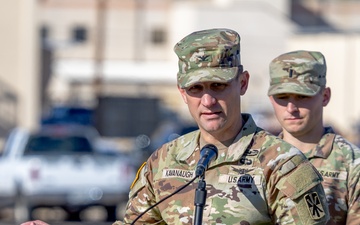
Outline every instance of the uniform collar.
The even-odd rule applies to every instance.
[[[182,149],[180,149],[176,157],[177,160],[180,161],[186,161],[194,152],[199,150],[199,146],[200,130],[196,130],[181,137],[180,141],[179,139],[181,146],[182,144]]]
[[[249,114],[241,114],[242,118],[244,122],[243,126],[241,130],[236,137],[233,143],[228,147],[227,151],[219,152],[219,156],[217,158],[211,165],[216,165],[220,163],[227,162],[235,161],[240,159],[243,154],[251,143],[254,135],[257,129],[257,127],[251,115]],[[180,161],[185,161],[195,152],[200,150],[199,144],[200,136],[200,131],[198,130],[190,134],[184,135],[181,140],[183,147],[178,153],[176,158]]]
[[[313,158],[317,157],[326,159],[331,153],[332,148],[335,137],[335,133],[331,127],[325,127],[323,136],[322,137],[317,145],[307,154],[305,154],[307,158]]]
[[[255,133],[257,129],[257,127],[251,115],[249,114],[242,114],[242,116],[244,123],[242,128],[238,135],[236,137],[234,141],[229,147],[226,154],[224,153],[223,157],[218,157],[220,163],[224,161],[224,162],[228,162],[235,161],[241,158],[241,157],[251,143],[253,139]]]
[[[334,130],[330,127],[325,127],[324,129],[324,133],[317,145],[312,149],[308,152],[303,154],[309,159],[314,158],[322,158],[326,159],[331,153],[332,148],[335,137],[336,134],[335,134]],[[283,135],[282,131],[279,135],[279,136],[282,140],[283,137]]]

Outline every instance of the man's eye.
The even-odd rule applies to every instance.
[[[288,96],[286,95],[276,95],[275,97],[276,99],[280,99],[283,100],[288,98]]]
[[[195,85],[189,88],[188,89],[189,92],[194,93],[201,92],[203,89],[204,88],[200,85]]]
[[[309,97],[310,96],[298,95],[297,98],[300,99],[308,99]]]
[[[309,96],[301,95],[297,95],[299,96],[296,96],[298,100],[305,101],[306,101],[312,97]]]
[[[214,83],[212,84],[211,85],[212,89],[215,90],[221,90],[226,89],[224,88],[228,85],[224,83]]]

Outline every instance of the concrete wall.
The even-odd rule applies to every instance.
[[[0,105],[2,111],[8,109],[6,113],[9,119],[14,118],[16,124],[29,127],[35,126],[37,121],[39,108],[38,81],[38,48],[36,22],[35,16],[36,14],[36,0],[30,0],[24,1],[22,0],[12,0],[0,5],[0,13],[1,17],[0,22],[1,37],[0,38],[0,81],[10,92],[15,94],[16,98],[16,109],[13,110],[11,106],[7,107],[10,104]]]

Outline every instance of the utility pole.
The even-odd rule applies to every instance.
[[[138,53],[143,51],[144,45],[144,22],[145,12],[144,1],[142,0],[135,0],[135,12],[134,25],[135,23],[134,36],[134,61],[140,62],[143,61],[144,57],[143,58],[142,54],[138,54]]]
[[[96,31],[94,59],[94,72],[93,89],[94,97],[97,99],[101,93],[103,80],[103,64],[104,58],[105,36],[106,31],[105,27],[106,21],[106,16],[107,0],[97,0],[96,11],[96,27],[95,31]]]

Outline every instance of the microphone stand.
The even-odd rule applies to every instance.
[[[206,191],[206,183],[204,179],[204,175],[203,175],[199,177],[199,180],[198,187],[195,192],[195,199],[194,204],[196,208],[195,209],[194,225],[202,225],[203,211],[204,206],[205,204],[207,192]]]

